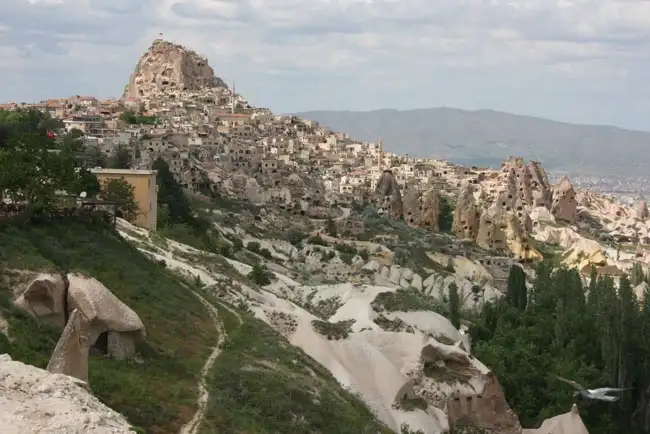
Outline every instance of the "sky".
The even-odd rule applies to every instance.
[[[327,109],[338,110],[405,109],[444,106],[472,109],[485,108],[580,123],[607,124],[649,131],[650,87],[647,79],[650,68],[650,0],[148,0],[0,0],[0,101],[28,102],[73,95],[119,96],[138,60],[158,35],[190,48],[207,57],[216,74],[231,84],[234,79],[237,90],[253,104],[282,113]]]

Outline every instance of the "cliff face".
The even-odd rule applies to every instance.
[[[148,50],[140,59],[122,95],[122,99],[145,99],[163,94],[171,94],[184,91],[198,91],[204,89],[218,87],[227,88],[226,83],[220,78],[215,75],[214,70],[210,67],[206,58],[189,49],[157,38]]]

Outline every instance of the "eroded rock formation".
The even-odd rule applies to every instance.
[[[404,212],[402,198],[398,184],[393,174],[390,170],[385,170],[382,174],[377,184],[375,192],[375,199],[380,213],[388,216],[394,219],[402,219]]]
[[[422,228],[434,231],[440,231],[439,221],[441,200],[440,195],[437,190],[431,188],[424,193],[422,197],[422,203],[421,207],[422,211],[422,216],[420,224]]]
[[[88,391],[84,382],[71,376],[51,373],[41,369],[15,361],[5,354],[0,356],[0,425],[2,434],[45,434],[49,433],[84,434],[136,434],[125,418],[102,403]]]
[[[477,244],[484,248],[498,252],[507,251],[508,247],[505,232],[506,226],[504,213],[494,206],[493,208],[486,210],[481,214],[478,233],[476,239]]]
[[[403,200],[404,219],[407,224],[412,227],[420,227],[422,220],[422,212],[420,192],[412,187],[406,189]]]
[[[648,209],[648,207],[646,201],[642,199],[637,202],[635,207],[634,210],[634,216],[636,219],[643,220],[647,220],[650,215]]]
[[[572,224],[576,223],[577,211],[577,203],[575,191],[567,176],[563,176],[559,183],[553,188],[553,199],[551,209],[551,211],[557,220],[562,220]]]
[[[88,318],[79,310],[75,309],[72,313],[61,335],[48,364],[47,369],[50,372],[68,375],[79,379],[88,383],[88,362],[90,347],[89,338],[88,334],[91,328]]]
[[[48,369],[74,376],[87,381],[87,358],[90,349],[94,346],[102,353],[119,360],[134,357],[136,342],[145,338],[145,327],[136,313],[123,303],[98,280],[78,274],[59,275],[41,274],[33,280],[15,301],[15,305],[36,317],[64,329],[50,361]]]
[[[543,207],[550,208],[551,204],[551,196],[552,192],[550,186],[547,174],[539,162],[533,161],[528,163],[528,168],[531,178],[531,184],[533,200],[533,207]]]
[[[588,430],[581,418],[577,406],[574,404],[569,412],[555,416],[551,418],[544,420],[540,427],[536,429],[524,429],[522,434],[589,434]]]
[[[510,408],[505,400],[503,392],[497,378],[490,372],[485,375],[483,389],[477,393],[472,395],[457,393],[451,395],[447,404],[447,412],[450,428],[460,431],[463,427],[489,431],[501,434],[518,434],[523,431],[516,415]]]
[[[219,87],[228,88],[222,78],[216,77],[206,58],[199,55],[195,52],[184,47],[161,39],[156,39],[148,50],[140,59],[135,70],[132,74],[123,94],[122,98],[146,99],[161,94],[170,94],[183,91],[196,91],[207,88]]]
[[[470,239],[475,240],[478,233],[480,216],[480,212],[479,208],[475,202],[473,195],[473,189],[471,185],[468,185],[463,188],[459,194],[453,217],[452,232],[458,237],[462,239]]]

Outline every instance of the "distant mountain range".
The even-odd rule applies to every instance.
[[[387,150],[402,154],[406,153],[416,156],[441,158],[460,164],[480,166],[498,166],[502,160],[512,155],[540,161],[549,170],[588,175],[620,175],[641,176],[650,174],[650,132],[626,130],[617,127],[594,125],[580,125],[489,110],[470,111],[451,108],[429,108],[403,111],[388,109],[361,112],[343,111],[312,111],[293,114],[303,118],[315,120],[333,130],[346,132],[356,139],[375,141],[381,136]]]

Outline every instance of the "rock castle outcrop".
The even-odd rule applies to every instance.
[[[163,94],[169,95],[177,92],[190,91],[197,91],[213,87],[227,88],[226,83],[220,78],[216,76],[207,59],[184,47],[161,39],[156,39],[148,50],[140,59],[134,71],[131,76],[122,96],[123,101],[130,98],[137,99],[148,99]]]

